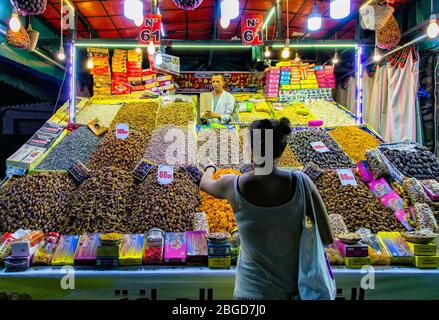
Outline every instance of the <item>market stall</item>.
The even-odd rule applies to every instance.
[[[161,15],[148,16],[140,28],[138,41],[73,38],[69,45],[67,67],[70,99],[18,150],[6,160],[9,175],[0,186],[0,269],[0,288],[28,294],[34,299],[139,299],[232,299],[235,269],[240,246],[239,235],[232,208],[227,200],[218,199],[200,190],[199,185],[203,170],[200,165],[209,157],[218,167],[214,180],[225,174],[244,175],[250,167],[244,156],[245,130],[253,120],[289,118],[291,125],[291,137],[278,165],[287,170],[301,170],[313,180],[327,209],[336,240],[324,250],[335,274],[339,299],[394,299],[396,290],[400,299],[438,299],[439,267],[438,241],[439,205],[439,159],[425,147],[414,142],[389,143],[368,124],[363,122],[362,98],[363,47],[361,43],[348,40],[308,40],[293,46],[298,50],[312,50],[307,59],[284,57],[277,62],[269,60],[261,71],[222,71],[235,100],[236,118],[227,124],[200,125],[201,92],[211,91],[211,79],[214,71],[181,71],[179,49],[206,49],[204,44],[143,38],[152,25],[157,24],[155,32],[160,33]],[[356,74],[354,105],[344,106],[334,100],[337,66],[320,60],[318,54],[328,56],[342,47],[354,57],[347,65]],[[206,48],[211,51],[223,49],[255,51],[256,44],[221,44],[217,41]],[[82,82],[89,82],[91,97],[77,93]],[[75,277],[75,291],[63,282],[69,271]],[[291,48],[281,41],[265,41],[273,48]],[[372,274],[375,288],[364,283]],[[173,51],[166,53],[165,46]]]

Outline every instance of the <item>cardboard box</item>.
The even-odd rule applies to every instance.
[[[228,242],[224,244],[217,244],[208,242],[208,256],[211,257],[219,257],[230,256],[232,251],[231,248],[230,242]]]
[[[418,268],[438,268],[439,266],[439,256],[416,256],[414,261],[413,265]]]
[[[172,77],[171,75],[167,75],[165,76],[161,76],[157,77],[157,81],[161,82],[164,81],[172,81]]]
[[[391,264],[412,264],[414,260],[414,256],[410,248],[405,240],[401,236],[399,232],[384,232],[380,231],[377,235],[384,243],[392,256],[391,259]]]
[[[338,239],[336,238],[334,242],[336,247],[341,253],[344,257],[368,257],[368,247],[369,246],[360,244],[352,245],[345,244]]]
[[[187,249],[187,260],[188,264],[198,264],[205,265],[207,261],[208,253],[207,240],[205,231],[187,231],[185,237],[186,235]]]
[[[407,243],[408,245],[415,256],[435,256],[437,252],[437,247],[435,243],[423,244],[416,244],[408,242]]]
[[[96,265],[96,259],[97,247],[100,241],[99,238],[99,234],[85,234],[80,236],[79,242],[76,251],[74,259],[74,265]]]
[[[372,264],[370,262],[370,261],[369,257],[345,257],[344,261],[346,266],[347,267],[353,269],[359,269],[363,267],[364,266]]]
[[[173,263],[178,264],[185,263],[187,258],[187,252],[186,254],[187,245],[186,240],[185,233],[166,232],[165,237],[165,244],[164,259],[165,263]]]
[[[230,269],[231,265],[231,258],[230,256],[228,257],[209,257],[208,260],[208,268],[215,269]]]
[[[70,266],[74,265],[74,261],[76,250],[79,240],[79,235],[63,235],[58,243],[57,247],[52,260],[52,266],[61,266],[70,265]]]
[[[129,266],[142,265],[143,255],[145,243],[146,243],[144,234],[129,234],[124,236],[120,247],[119,254],[119,262],[120,266]]]

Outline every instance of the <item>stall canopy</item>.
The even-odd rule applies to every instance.
[[[74,4],[76,9],[83,19],[78,19],[77,28],[79,37],[90,38],[90,36],[102,38],[121,38],[128,39],[137,37],[138,29],[135,24],[124,17],[122,1],[118,0],[97,1],[93,0],[71,0]],[[163,18],[163,25],[166,39],[194,40],[211,40],[215,24],[215,0],[204,0],[196,10],[183,10],[178,8],[172,0],[166,1],[160,0],[158,4]],[[322,29],[317,32],[306,34],[311,39],[328,39],[333,38],[336,32],[339,39],[353,39],[355,35],[356,13],[363,0],[352,0],[351,13],[347,18],[340,20],[334,20],[329,17],[329,1],[317,1],[319,12],[323,13]],[[302,0],[296,1],[290,0],[289,5],[289,20],[290,32],[305,33],[307,16],[312,12],[314,0]],[[267,16],[270,10],[275,4],[276,0],[260,0],[256,1],[240,0],[240,15],[247,14],[260,14]],[[60,9],[60,0],[48,0],[49,6],[43,16],[59,29]],[[219,30],[217,39],[224,40],[229,40],[234,37],[240,37],[240,18],[232,20],[228,28]],[[282,1],[283,13],[282,19],[283,30],[285,34],[287,17],[286,1]],[[275,14],[272,19],[273,23],[268,27],[268,39],[272,40],[276,33],[274,20]],[[144,0],[144,6],[145,14],[151,12],[151,0]]]

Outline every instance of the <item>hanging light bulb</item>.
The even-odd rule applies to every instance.
[[[266,49],[265,50],[264,54],[265,58],[269,58],[271,56],[271,52],[268,46],[264,48]]]
[[[439,33],[439,27],[437,23],[436,18],[434,14],[432,14],[430,18],[430,21],[427,30],[427,36],[432,39],[437,37]]]
[[[228,18],[229,20],[233,20],[239,16],[239,1],[237,0],[223,0],[220,5],[221,11],[221,17]]]
[[[317,5],[315,0],[314,4],[313,11],[308,17],[307,24],[308,29],[311,31],[315,31],[320,29],[322,24],[322,19],[320,14],[319,14]]]
[[[293,59],[297,62],[300,62],[301,60],[300,56],[299,55],[297,50],[295,54],[295,59]]]
[[[137,54],[140,54],[142,52],[141,48],[137,47],[135,50]]]
[[[143,20],[143,16],[144,15],[140,14],[136,16],[134,20],[135,25],[138,27],[139,27],[143,24],[144,18]]]
[[[150,41],[148,46],[147,49],[148,53],[151,55],[153,55],[154,54],[156,49],[155,50],[155,46],[153,42],[154,41]]]
[[[92,52],[89,52],[88,54],[87,65],[87,69],[93,69],[93,57]]]
[[[348,16],[350,12],[350,0],[331,0],[330,5],[330,17],[333,19],[342,19]]]
[[[64,61],[66,58],[66,57],[63,46],[61,46],[57,55],[57,57],[60,61]]]
[[[287,37],[284,48],[281,53],[281,57],[285,59],[286,59],[290,57],[290,41]]]
[[[223,15],[220,19],[220,24],[223,29],[227,29],[229,27],[230,23],[230,19],[226,17],[223,17]]]
[[[334,65],[339,63],[339,59],[337,51],[335,51],[332,61]]]
[[[382,58],[381,54],[380,53],[378,48],[375,48],[374,50],[373,61],[375,62],[379,62]]]
[[[9,21],[9,27],[13,32],[17,32],[19,31],[21,27],[21,23],[18,16],[17,12],[13,12]]]
[[[125,0],[124,3],[123,7],[124,11],[124,16],[129,19],[131,20],[135,20],[139,15],[140,12],[143,16],[143,1],[137,0]]]

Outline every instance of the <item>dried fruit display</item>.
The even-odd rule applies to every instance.
[[[121,104],[88,104],[83,107],[76,117],[76,121],[77,123],[86,125],[95,119],[98,119],[100,124],[108,128],[112,122],[122,106]]]
[[[91,154],[94,151],[100,140],[89,128],[84,126],[79,128],[68,135],[61,141],[54,148],[50,153],[37,167],[38,170],[66,170],[72,166],[77,161],[84,163],[88,162]]]
[[[113,166],[128,171],[133,170],[142,157],[145,151],[149,137],[147,133],[143,133],[139,131],[130,129],[128,139],[117,139],[114,130],[109,131],[101,140],[96,149],[92,154],[87,165],[88,169],[96,170],[100,168]]]
[[[170,125],[165,125],[154,130],[148,143],[144,156],[144,158],[156,164],[168,164],[181,166],[189,164],[195,164],[196,160],[196,134],[194,130],[190,130],[186,127],[178,127]]]
[[[201,200],[200,211],[206,212],[210,232],[227,232],[231,233],[237,226],[234,217],[234,213],[228,201],[224,199],[218,199],[206,193],[207,192],[200,191]],[[228,169],[218,169],[213,176],[215,180],[219,179],[221,175],[225,174],[229,174],[240,175],[239,171]]]
[[[374,233],[381,231],[390,231],[403,230],[402,226],[394,215],[392,210],[385,208],[379,200],[365,184],[363,184],[360,178],[356,177],[357,182],[357,186],[347,185],[349,186],[342,186],[339,177],[335,171],[330,171],[322,174],[316,179],[315,183],[320,193],[327,210],[328,214],[338,214],[342,216],[344,221],[351,232],[363,227],[370,229]]]
[[[312,102],[306,105],[306,106],[315,117],[315,119],[322,120],[324,121],[324,126],[354,125],[356,123],[355,119],[332,103],[324,100],[319,99]]]
[[[129,123],[130,129],[134,129],[139,131],[148,132],[153,130],[155,126],[155,123],[158,110],[158,102],[126,102],[117,114],[110,126],[111,130],[115,128],[117,123]]]
[[[192,103],[180,102],[174,102],[172,103],[164,104],[160,106],[157,117],[156,126],[168,125],[183,126],[188,126],[188,124],[194,122],[194,111]]]
[[[387,20],[384,26],[376,31],[376,43],[378,48],[390,50],[395,47],[400,42],[401,38],[401,32],[399,27],[397,21],[393,15]]]
[[[171,183],[163,185],[159,184],[157,180],[157,169],[153,168],[142,183],[137,186],[132,195],[132,211],[131,215],[127,216],[124,222],[128,232],[145,232],[152,228],[156,227],[168,232],[183,232],[193,230],[194,226],[194,216],[198,211],[200,201],[198,187],[183,169],[178,169],[174,171],[174,177]]]
[[[345,153],[356,163],[362,160],[366,159],[365,152],[370,149],[374,149],[382,143],[371,134],[360,128],[355,126],[340,126],[328,132],[331,136],[342,148]]]
[[[17,32],[13,32],[10,28],[6,34],[6,38],[7,44],[8,44],[14,47],[22,49],[27,49],[30,45],[30,39],[29,35],[23,26],[21,26],[20,30]]]
[[[349,157],[345,154],[337,143],[322,129],[307,129],[307,130],[294,131],[289,140],[289,144],[294,154],[300,163],[305,166],[310,162],[314,163],[322,169],[333,169],[351,167],[355,167],[355,165]],[[328,151],[316,149],[320,147],[315,145],[317,143],[323,148],[322,142]]]
[[[130,208],[130,197],[134,184],[134,178],[127,172],[118,168],[112,167],[103,167],[95,171],[92,177],[88,178],[79,186],[77,190],[70,195],[67,202],[67,213],[62,221],[63,228],[62,232],[66,234],[101,233],[119,232],[123,233],[127,230],[122,220],[129,216]]]
[[[238,169],[243,162],[243,154],[240,139],[236,131],[225,129],[209,129],[205,130],[201,130],[198,134],[197,141],[198,148],[197,149],[197,157],[200,163],[206,163],[206,158],[208,158],[218,167],[223,169],[228,168]]]
[[[279,158],[278,162],[278,166],[283,167],[299,168],[303,168],[303,167],[294,155],[289,146],[287,145],[284,151],[280,157]]]
[[[382,146],[380,149],[382,153],[404,176],[419,179],[434,179],[439,177],[439,161],[434,154],[429,151],[427,147],[415,144],[405,147],[401,144],[401,148],[397,148]]]
[[[278,119],[285,117],[289,119],[292,126],[298,125],[298,126],[302,125],[306,125],[310,120],[316,119],[316,118],[309,109],[304,106],[303,104],[299,103],[295,103],[288,105],[284,106],[281,110],[274,110],[275,116]]]
[[[67,212],[65,205],[68,195],[73,192],[75,188],[75,184],[66,174],[54,173],[38,173],[17,178],[13,178],[0,189],[0,233],[13,232],[21,228],[49,232],[53,231],[62,232],[60,224],[62,218]]]
[[[251,112],[240,112],[239,114],[239,118],[240,122],[249,123],[250,123],[257,120],[264,119],[270,119],[272,118],[270,114],[266,112],[262,112],[255,111]]]

